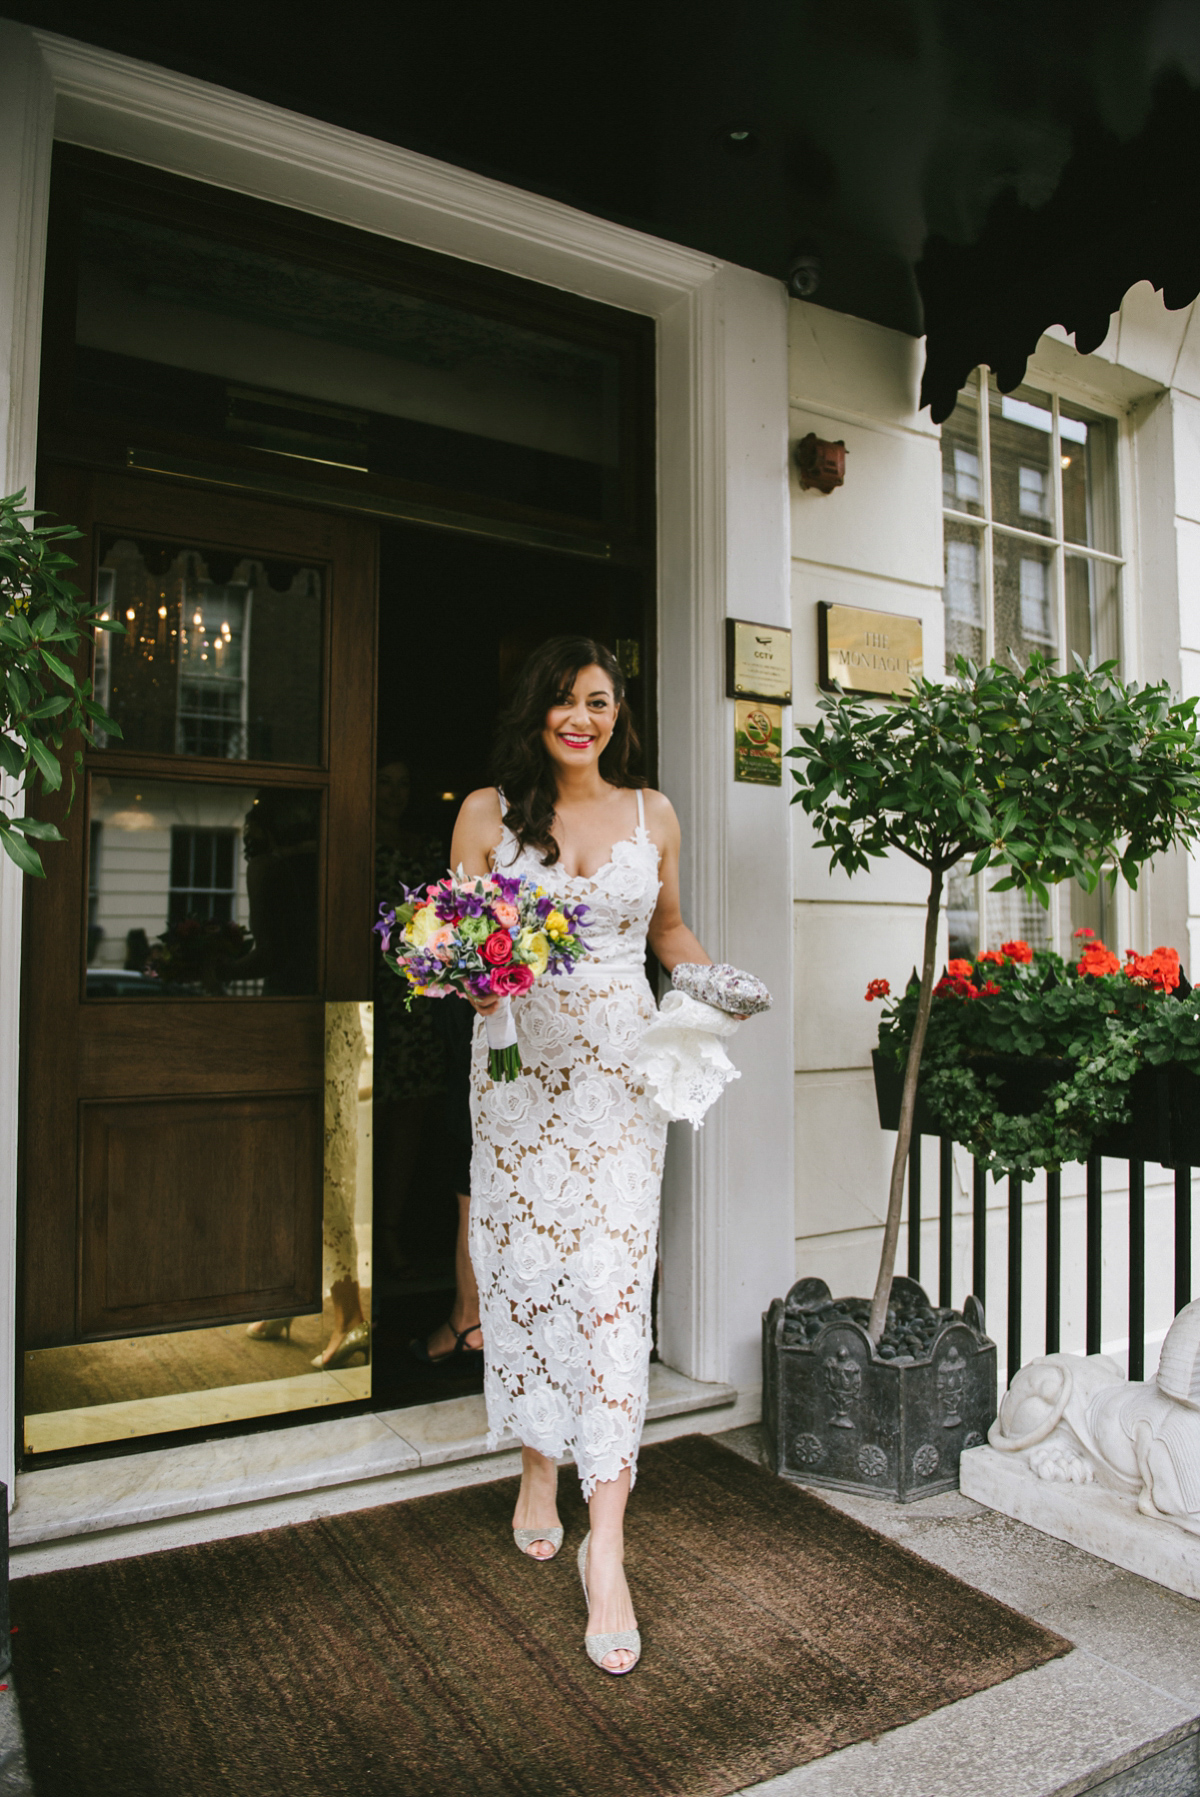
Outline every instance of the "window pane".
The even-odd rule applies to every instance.
[[[983,515],[982,472],[979,437],[978,391],[974,381],[961,390],[954,410],[942,427],[943,503],[947,509]]]
[[[1042,907],[1035,899],[1015,890],[997,892],[992,889],[995,882],[1006,877],[1002,870],[994,870],[987,874],[986,920],[987,947],[997,950],[1005,941],[1023,940],[1035,948],[1053,946],[1053,911]]]
[[[1085,557],[1069,554],[1065,558],[1065,588],[1068,652],[1099,662],[1118,658],[1120,639],[1120,570],[1111,564],[1093,561]]]
[[[998,657],[1008,652],[1020,667],[1026,664],[1032,652],[1038,651],[1052,658],[1056,651],[1056,611],[1053,588],[1053,550],[996,531],[993,540],[995,650]]]
[[[1064,533],[1065,539],[1114,554],[1119,552],[1116,480],[1117,422],[1064,401],[1060,405],[1060,435]]]
[[[944,591],[946,658],[947,669],[952,670],[956,656],[964,656],[980,665],[985,654],[982,531],[948,518],[945,522],[945,582]]]
[[[134,443],[139,427],[228,443],[286,461],[358,471],[596,521],[614,512],[619,500],[618,464],[622,397],[618,353],[392,285],[387,280],[309,263],[247,243],[85,202],[81,212],[74,387],[79,408],[117,420]]]
[[[104,607],[127,624],[124,637],[98,633],[105,647],[96,660],[97,695],[122,728],[121,747],[159,753],[312,764],[320,761],[322,575],[297,563],[110,535],[102,536],[99,596]]]
[[[950,957],[973,959],[979,950],[977,880],[968,873],[969,862],[963,862],[951,869],[947,877],[946,900]]]
[[[318,960],[317,866],[320,794],[292,788],[260,788],[92,775],[89,788],[92,855],[88,886],[92,895],[86,987],[88,997],[282,996],[316,993]]]
[[[993,376],[989,376],[989,418],[991,446],[992,511],[994,519],[1030,531],[1052,534],[1054,511],[1054,492],[1052,462],[1052,402],[1050,396],[1023,385],[1010,395],[1000,395]]]

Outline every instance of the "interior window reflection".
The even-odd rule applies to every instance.
[[[318,992],[318,849],[320,794],[300,789],[239,787],[94,775],[90,782],[88,965],[85,990],[90,998],[304,995]]]
[[[311,567],[252,556],[109,535],[102,539],[97,592],[104,614],[121,618],[127,630],[114,640],[99,632],[95,672],[97,695],[122,728],[122,747],[154,753],[307,764],[320,761],[321,574]]]

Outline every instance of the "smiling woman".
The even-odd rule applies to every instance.
[[[682,961],[710,962],[678,911],[679,828],[670,802],[630,770],[637,747],[619,665],[606,646],[582,636],[552,638],[526,664],[500,728],[496,759],[498,785],[472,793],[459,813],[451,859],[471,877],[497,872],[531,880],[555,903],[580,906],[589,956],[566,978],[540,981],[511,1004],[524,1073],[509,1085],[489,1079],[482,1026],[476,1026],[472,1076],[471,1255],[479,1285],[489,1429],[494,1440],[510,1429],[523,1445],[523,1480],[513,1521],[517,1546],[537,1560],[552,1558],[563,1540],[555,1500],[557,1458],[573,1453],[590,1510],[591,1531],[578,1553],[590,1613],[586,1646],[594,1663],[612,1674],[632,1670],[641,1648],[622,1565],[624,1510],[633,1483],[647,1399],[651,1295],[666,1122],[633,1069],[633,1055],[656,1012],[644,967],[648,942],[668,971]],[[471,1000],[485,1016],[497,1000]]]

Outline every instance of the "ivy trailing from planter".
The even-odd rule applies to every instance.
[[[1200,1075],[1200,1000],[1182,977],[1176,952],[1165,948],[1143,957],[1129,951],[1123,968],[1101,942],[1089,941],[1076,964],[1017,940],[969,961],[953,960],[933,992],[920,1075],[921,1097],[941,1132],[964,1144],[994,1175],[1059,1167],[1066,1161],[1086,1159],[1097,1139],[1130,1123],[1131,1081],[1144,1066],[1175,1064]],[[1047,1085],[1039,1103],[1014,1116],[999,1101],[1004,1081],[985,1067],[994,1055],[1015,1057],[1044,1068],[1065,1064],[1064,1077]],[[916,977],[881,1016],[879,1046],[903,1069],[907,1061],[919,999]],[[886,997],[886,981],[872,981],[868,997]]]
[[[111,737],[121,737],[120,728],[95,699],[91,679],[79,676],[72,662],[79,656],[82,633],[92,630],[124,632],[124,625],[102,616],[94,604],[84,599],[67,574],[76,563],[59,545],[82,535],[72,525],[36,526],[37,511],[23,509],[24,490],[0,500],[0,769],[12,784],[0,800],[0,844],[24,874],[45,877],[37,843],[63,840],[56,824],[28,816],[11,815],[12,802],[18,793],[60,790],[65,760],[71,769],[70,801],[74,796],[76,773],[82,763],[82,744],[92,742],[97,725]]]

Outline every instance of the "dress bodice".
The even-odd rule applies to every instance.
[[[645,958],[648,928],[658,900],[660,852],[645,827],[643,796],[637,791],[638,823],[632,835],[615,843],[608,861],[592,876],[568,876],[558,863],[545,868],[540,851],[530,847],[520,848],[506,824],[494,858],[497,871],[532,878],[553,898],[588,906],[583,933],[589,949],[588,960],[580,967],[639,966]]]

